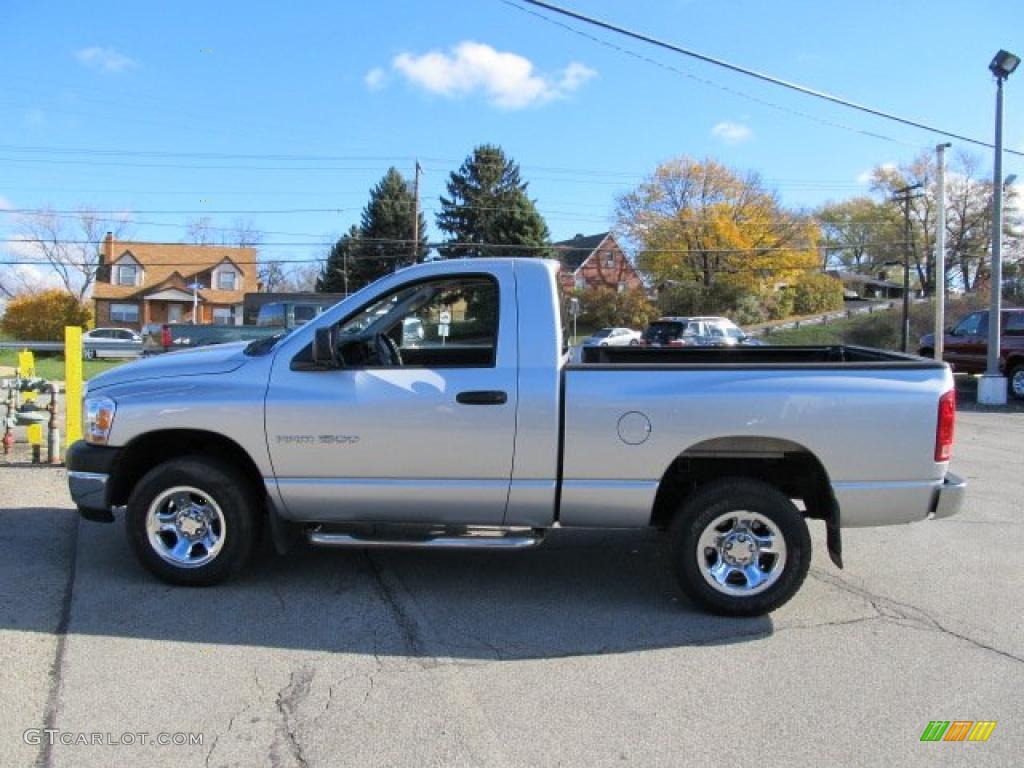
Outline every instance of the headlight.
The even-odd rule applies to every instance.
[[[84,437],[86,442],[98,445],[106,445],[113,422],[116,409],[115,403],[112,399],[102,396],[86,396],[84,403]]]

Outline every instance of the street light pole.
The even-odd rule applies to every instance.
[[[988,67],[995,77],[997,85],[996,101],[992,229],[992,246],[990,288],[990,308],[989,313],[986,372],[978,384],[978,402],[985,404],[1005,404],[1007,400],[1006,379],[999,371],[1001,326],[1002,258],[1002,213],[1003,191],[1002,156],[1003,110],[1003,83],[1020,63],[1020,58],[1004,50],[1000,50]]]
[[[950,147],[950,142],[936,145],[937,161],[937,208],[935,270],[935,311],[934,356],[936,360],[942,361],[944,352],[945,318],[946,280],[945,252],[946,248],[945,215],[945,150]]]

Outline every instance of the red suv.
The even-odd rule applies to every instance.
[[[957,371],[968,373],[984,373],[987,365],[988,310],[972,312],[962,318],[951,328],[946,330],[943,359]],[[1002,333],[1000,345],[1000,367],[1008,378],[1009,390],[1014,397],[1024,400],[1024,309],[1003,310],[1001,318]],[[921,338],[919,354],[926,357],[934,356],[934,334],[929,334]]]

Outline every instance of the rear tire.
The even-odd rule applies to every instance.
[[[786,603],[800,588],[810,568],[811,541],[805,520],[790,499],[768,483],[745,478],[726,478],[710,483],[696,492],[681,506],[669,529],[671,554],[676,576],[683,591],[694,603],[713,613],[730,616],[757,616],[771,612]]]
[[[150,470],[135,486],[128,501],[126,519],[127,533],[139,562],[161,580],[177,585],[204,586],[216,584],[238,572],[249,559],[257,539],[259,507],[256,495],[247,479],[231,465],[207,456],[191,456],[165,462]]]

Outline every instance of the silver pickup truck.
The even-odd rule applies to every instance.
[[[707,610],[734,615],[756,615],[778,608],[798,590],[808,570],[811,550],[807,519],[824,520],[830,557],[841,568],[840,528],[904,523],[955,514],[962,502],[965,483],[947,471],[953,440],[955,396],[949,367],[924,359],[853,347],[603,348],[587,349],[579,363],[569,363],[563,340],[556,262],[530,259],[448,260],[411,267],[377,281],[284,337],[173,353],[112,369],[89,381],[84,404],[86,439],[71,446],[67,458],[71,495],[85,519],[110,522],[121,513],[140,563],[173,584],[206,586],[240,570],[264,529],[281,552],[299,537],[323,546],[525,549],[538,545],[550,529],[665,529],[674,569],[685,594]],[[411,336],[403,331],[411,321],[424,332]]]

